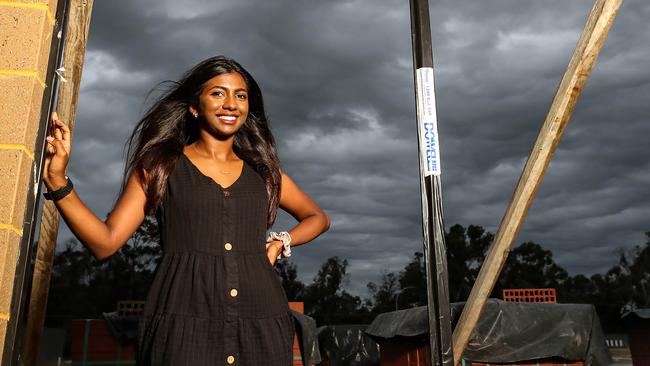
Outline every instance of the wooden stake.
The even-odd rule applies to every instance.
[[[561,81],[545,121],[528,159],[498,230],[494,241],[488,253],[453,334],[454,361],[459,362],[487,300],[497,280],[514,241],[559,141],[610,29],[622,0],[596,0],[566,71]]]
[[[30,366],[37,365],[39,351],[38,347],[41,339],[47,305],[49,287],[60,219],[57,209],[51,201],[45,201],[42,213],[38,245],[33,276],[27,325],[25,336],[23,353],[25,365]],[[68,124],[71,131],[71,139],[76,117],[78,97],[93,4],[93,0],[70,0],[66,37],[64,43],[63,65],[66,70],[59,73],[66,81],[60,80],[56,110],[60,119]]]

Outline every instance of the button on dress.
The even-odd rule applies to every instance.
[[[294,334],[294,323],[282,285],[266,255],[265,244],[268,196],[263,178],[245,160],[240,176],[231,186],[224,188],[210,177],[204,175],[183,152],[169,175],[167,189],[161,205],[156,214],[160,231],[160,242],[163,254],[147,296],[144,312],[138,324],[137,365],[193,365],[288,366],[292,364],[292,350]]]

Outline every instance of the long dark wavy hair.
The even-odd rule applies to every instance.
[[[180,81],[171,82],[171,87],[147,110],[144,116],[138,123],[126,144],[127,156],[121,190],[125,189],[130,171],[138,174],[144,184],[147,200],[146,215],[155,214],[163,199],[167,184],[167,179],[185,147],[199,138],[199,125],[189,111],[189,105],[198,106],[201,92],[206,82],[216,76],[226,73],[237,72],[243,77],[248,89],[249,112],[246,121],[234,135],[233,150],[235,154],[251,165],[265,181],[269,199],[268,205],[267,228],[271,227],[276,218],[281,184],[280,165],[274,139],[268,125],[267,117],[264,110],[262,94],[258,85],[251,75],[238,62],[223,56],[217,56],[202,61],[184,74]],[[146,170],[148,179],[144,179]]]

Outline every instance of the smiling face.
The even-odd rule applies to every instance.
[[[199,106],[190,106],[190,112],[203,122],[211,132],[224,136],[232,136],[244,123],[248,115],[249,104],[248,103],[248,89],[245,81],[241,74],[235,72],[231,72],[216,76],[206,82],[199,97]]]

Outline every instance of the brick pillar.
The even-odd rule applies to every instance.
[[[20,296],[23,291],[24,277],[33,229],[34,204],[40,181],[40,159],[43,143],[45,125],[51,93],[51,80],[55,59],[51,54],[52,45],[58,46],[58,41],[53,44],[53,38],[60,27],[62,12],[57,13],[58,0],[38,0],[0,1],[0,347],[0,358],[4,366],[10,358],[15,344],[19,344],[14,332],[20,324],[19,313],[21,306]]]

